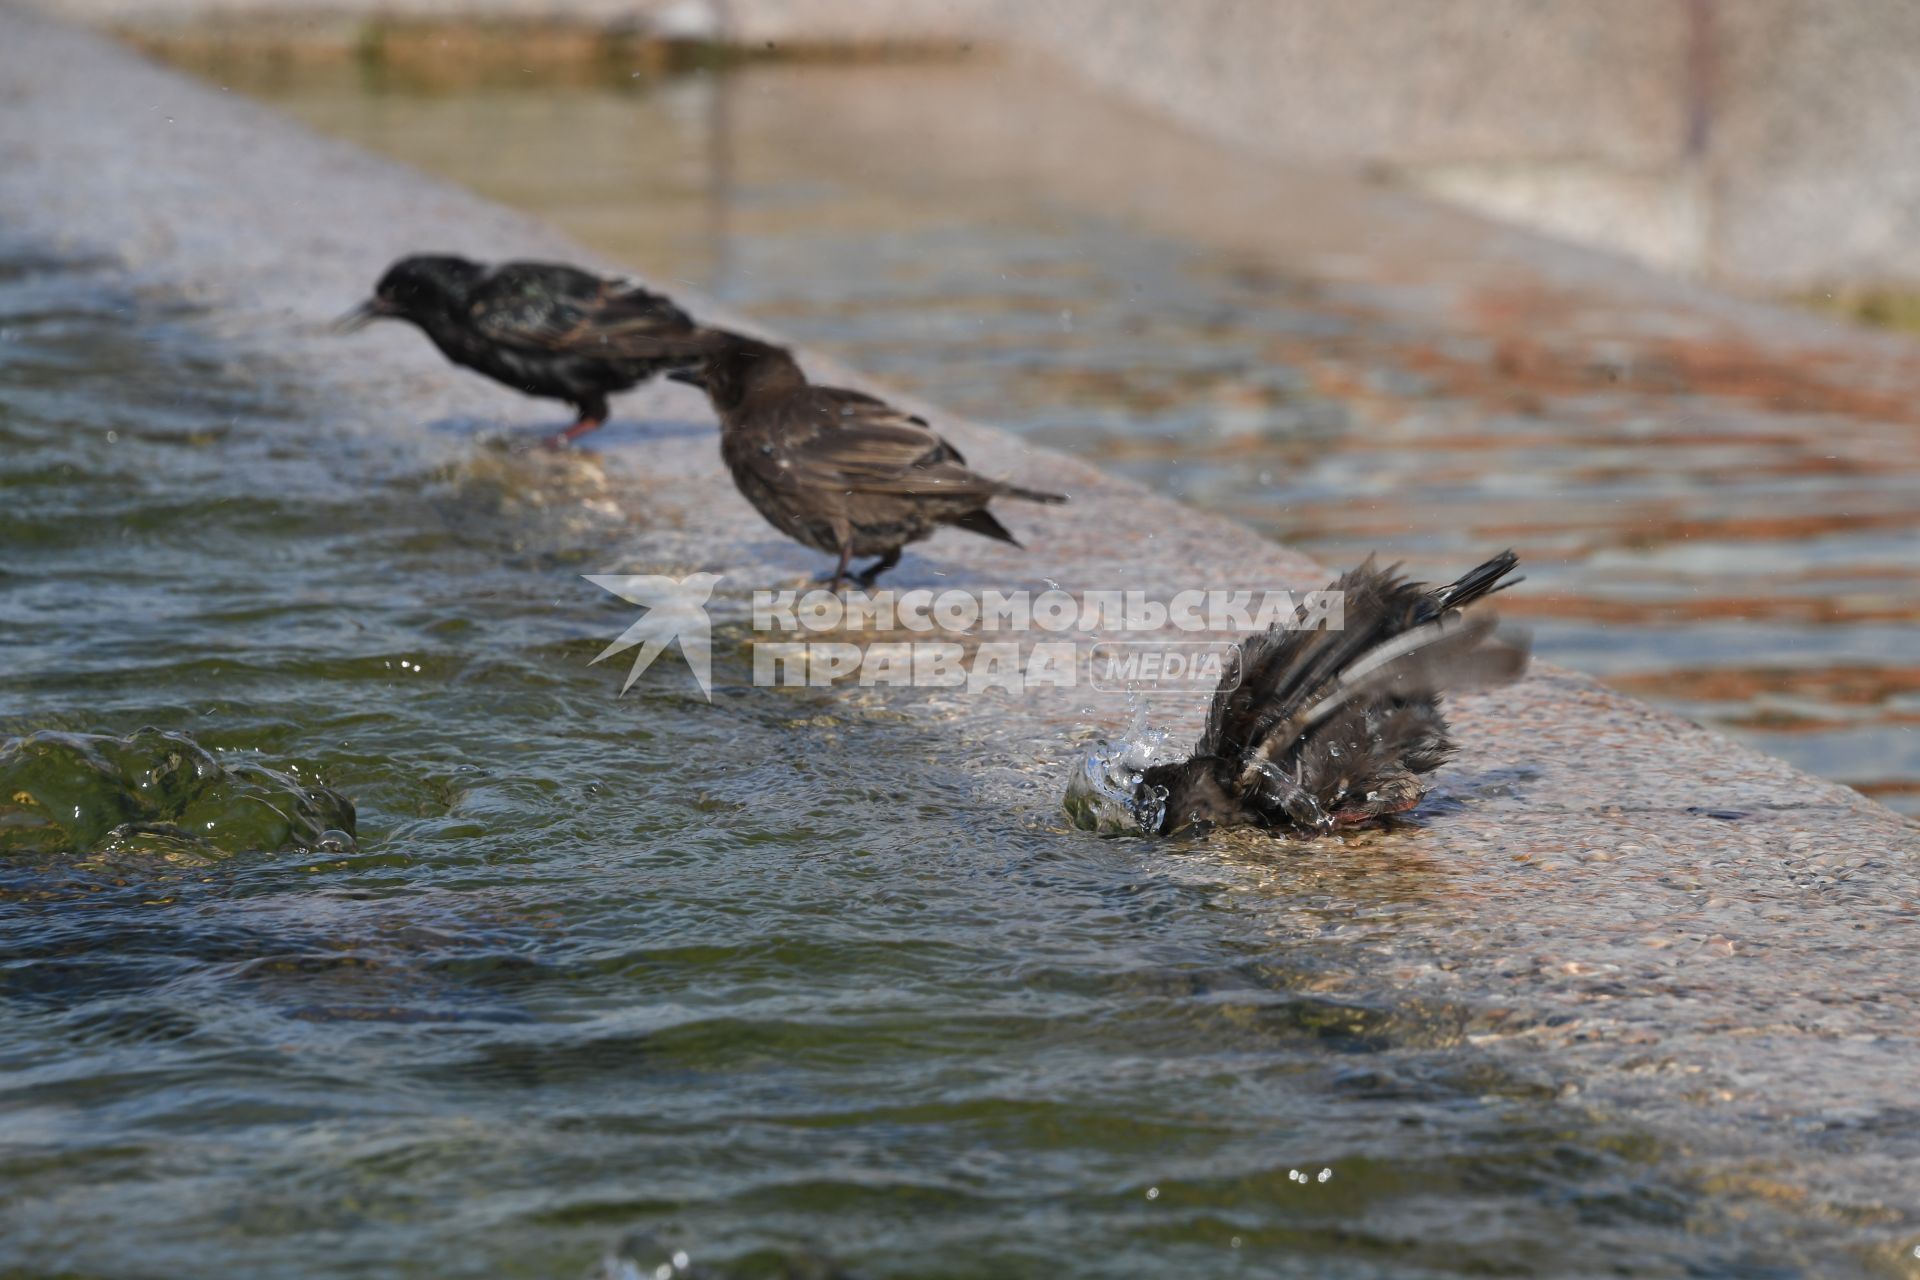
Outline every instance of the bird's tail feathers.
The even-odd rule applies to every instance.
[[[1436,606],[1442,610],[1463,608],[1489,595],[1522,582],[1523,578],[1504,579],[1518,564],[1517,554],[1509,549],[1470,570],[1454,582],[1438,589],[1433,593]]]
[[[1065,504],[1069,500],[1066,495],[1036,490],[1014,485],[1007,485],[1003,492],[1007,496],[1033,502],[1051,505]]]
[[[986,508],[978,508],[950,521],[956,527],[1018,547],[1023,545]]]

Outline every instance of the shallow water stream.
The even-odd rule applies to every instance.
[[[616,530],[588,466],[547,476],[540,506],[515,503],[525,478],[479,449],[432,457],[347,432],[269,365],[234,363],[169,299],[127,294],[109,271],[17,258],[0,269],[0,492],[6,493],[0,731],[183,729],[233,763],[254,758],[339,787],[359,804],[358,850],[198,861],[45,855],[0,864],[1,1235],[8,1274],[489,1277],[633,1274],[682,1249],[710,1276],[1791,1275],[1854,1257],[1848,1228],[1764,1199],[1727,1202],[1680,1138],[1591,1110],[1555,1070],[1498,1066],[1467,1043],[1482,1010],[1410,996],[1393,974],[1406,942],[1466,923],[1439,867],[1390,853],[1243,867],[1070,832],[1049,812],[984,815],[977,780],[949,761],[935,722],[827,691],[643,684],[615,699],[618,672],[586,663],[621,612],[578,591],[578,560]]]

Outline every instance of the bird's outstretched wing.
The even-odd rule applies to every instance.
[[[1224,681],[1209,715],[1205,748],[1230,758],[1246,752],[1268,761],[1284,759],[1300,748],[1304,735],[1345,708],[1381,696],[1402,701],[1514,679],[1526,667],[1526,648],[1497,638],[1492,616],[1463,616],[1458,609],[1496,590],[1516,560],[1505,552],[1437,591],[1376,567],[1372,559],[1334,582],[1330,589],[1344,593],[1344,619],[1340,629],[1295,631],[1273,630],[1243,642],[1236,656],[1239,681]]]
[[[503,264],[473,292],[469,313],[476,329],[495,341],[525,348],[619,358],[646,359],[700,354],[703,335],[689,316],[667,298],[626,280],[607,280],[562,264],[528,262]]]
[[[1330,585],[1345,601],[1340,625],[1308,630],[1271,629],[1242,642],[1210,708],[1206,729],[1192,759],[1148,768],[1142,784],[1143,821],[1162,830],[1241,822],[1311,832],[1358,826],[1414,806],[1425,789],[1419,778],[1443,764],[1453,745],[1438,700],[1445,691],[1502,683],[1519,677],[1528,662],[1526,639],[1499,636],[1492,616],[1463,614],[1458,610],[1499,589],[1517,562],[1510,551],[1488,561],[1446,587],[1430,588],[1368,561]]]

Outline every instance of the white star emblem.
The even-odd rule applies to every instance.
[[[642,646],[620,691],[623,695],[666,647],[676,641],[705,697],[711,702],[711,622],[705,606],[721,575],[701,572],[679,579],[658,575],[584,575],[590,582],[630,602],[645,607],[648,611],[591,661],[590,666],[637,645]]]

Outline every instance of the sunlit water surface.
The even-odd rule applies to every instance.
[[[1396,922],[1450,911],[1434,868],[1390,859],[1284,859],[1261,886],[1231,867],[1068,831],[1054,813],[987,813],[927,722],[826,692],[719,687],[711,705],[660,681],[614,697],[620,673],[587,662],[626,610],[582,596],[574,563],[607,533],[588,518],[529,536],[462,458],[432,466],[348,432],[271,366],[233,363],[177,304],[123,293],[110,272],[15,257],[0,270],[0,731],[186,729],[211,749],[316,774],[360,804],[356,853],[239,856],[207,867],[40,856],[0,864],[0,1270],[11,1275],[582,1277],[635,1230],[665,1243],[633,1276],[679,1248],[710,1276],[1794,1275],[1791,1206],[1734,1224],[1661,1137],[1592,1118],[1548,1081],[1495,1069],[1464,1041],[1467,1011],[1411,1001],[1380,975]],[[1303,895],[1323,926],[1278,928],[1272,895]]]
[[[1920,813],[1920,575],[1920,437],[1907,425],[1753,414],[1740,403],[1675,388],[1644,394],[1502,387],[1498,350],[1479,337],[1441,345],[1327,298],[1261,260],[1149,231],[1127,208],[1077,185],[1073,155],[1126,153],[1128,124],[1094,107],[1059,123],[1059,86],[1027,104],[1033,81],[1014,68],[757,66],[728,76],[540,87],[530,68],[520,90],[418,84],[348,67],[287,82],[238,67],[204,68],[319,126],[544,216],[664,282],[694,285],[810,344],[941,405],[1080,454],[1344,566],[1375,550],[1429,576],[1448,575],[1500,545],[1519,549],[1530,581],[1504,608],[1536,626],[1539,650],[1794,762]],[[1046,189],[1009,179],[1008,137],[1049,157]],[[975,133],[955,122],[1027,110],[1028,127]],[[1228,174],[1193,198],[1231,205],[1239,196]],[[1141,168],[1142,188],[1181,179]]]

